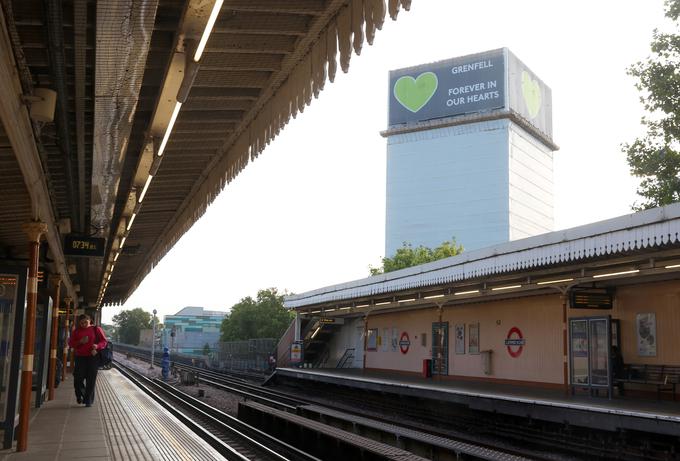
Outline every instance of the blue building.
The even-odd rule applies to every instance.
[[[557,149],[552,139],[551,90],[506,48],[390,72],[389,128],[381,134],[387,138],[386,242],[385,255],[390,257],[405,242],[434,248],[453,236],[467,251],[553,231],[553,151]]]
[[[220,329],[222,321],[228,313],[220,311],[207,311],[202,307],[188,306],[173,315],[164,316],[164,343],[172,352],[199,356],[203,355],[206,343],[212,351],[216,351],[220,336]]]

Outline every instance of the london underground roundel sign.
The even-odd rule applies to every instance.
[[[525,345],[525,340],[520,329],[516,327],[512,327],[508,332],[507,336],[505,340],[505,344],[508,352],[511,357],[516,358],[520,356],[523,350],[523,346]]]
[[[410,341],[408,333],[404,331],[401,335],[399,343],[400,350],[402,354],[404,354],[408,353],[410,346]]]

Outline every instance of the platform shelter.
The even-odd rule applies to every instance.
[[[356,368],[432,378],[476,382],[504,383],[531,388],[561,389],[565,393],[583,392],[612,397],[624,393],[654,399],[675,399],[680,388],[680,339],[677,334],[680,329],[680,203],[498,245],[426,264],[319,289],[287,297],[285,303],[299,317],[299,342],[294,343],[300,367]]]

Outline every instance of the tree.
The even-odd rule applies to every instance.
[[[642,123],[647,129],[646,135],[630,144],[623,145],[632,174],[642,179],[636,192],[645,200],[640,204],[634,204],[633,209],[637,211],[669,204],[680,200],[680,35],[671,33],[662,33],[655,29],[651,46],[653,56],[645,61],[636,63],[628,69],[628,74],[637,78],[636,88],[643,93],[640,99],[649,115],[642,118]],[[673,21],[676,31],[680,12],[680,0],[666,0],[666,16]]]
[[[140,308],[134,308],[136,309],[122,311],[113,317],[113,322],[116,327],[117,331],[118,340],[125,344],[138,345],[140,338],[140,331],[143,329],[148,329],[152,328],[151,321],[152,315]]]
[[[277,338],[281,337],[294,317],[293,313],[285,309],[283,305],[284,295],[279,295],[276,288],[271,288],[258,291],[256,299],[246,297],[232,307],[230,312],[224,319],[221,326],[221,341],[229,341],[244,340],[256,338]]]
[[[211,349],[209,343],[205,343],[204,347],[203,348],[203,355],[208,356],[210,355],[211,351]]]
[[[382,258],[382,267],[377,268],[369,266],[370,274],[375,275],[394,271],[457,255],[463,252],[463,246],[456,244],[455,238],[451,238],[453,240],[444,242],[433,250],[427,247],[420,245],[414,249],[410,243],[404,242],[401,248],[397,249],[396,253],[391,257],[386,257]]]

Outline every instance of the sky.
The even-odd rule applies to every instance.
[[[414,0],[410,11],[401,11],[396,23],[387,18],[383,30],[377,32],[373,47],[365,43],[360,56],[353,55],[348,74],[339,72],[334,83],[327,82],[319,97],[290,123],[265,151],[228,185],[203,216],[153,270],[123,306],[103,308],[104,324],[121,310],[140,307],[149,312],[156,308],[161,319],[188,305],[226,311],[241,299],[269,287],[296,293],[367,277],[369,265],[378,266],[384,254],[386,141],[379,133],[387,128],[388,71],[502,47],[507,47],[552,89],[554,142],[561,148],[554,155],[555,231],[630,213],[638,180],[632,178],[620,145],[644,133],[639,121],[644,114],[634,79],[626,75],[626,67],[649,56],[653,28],[664,26],[663,0],[574,0],[567,2],[536,0],[477,0],[473,3],[456,0]]]

